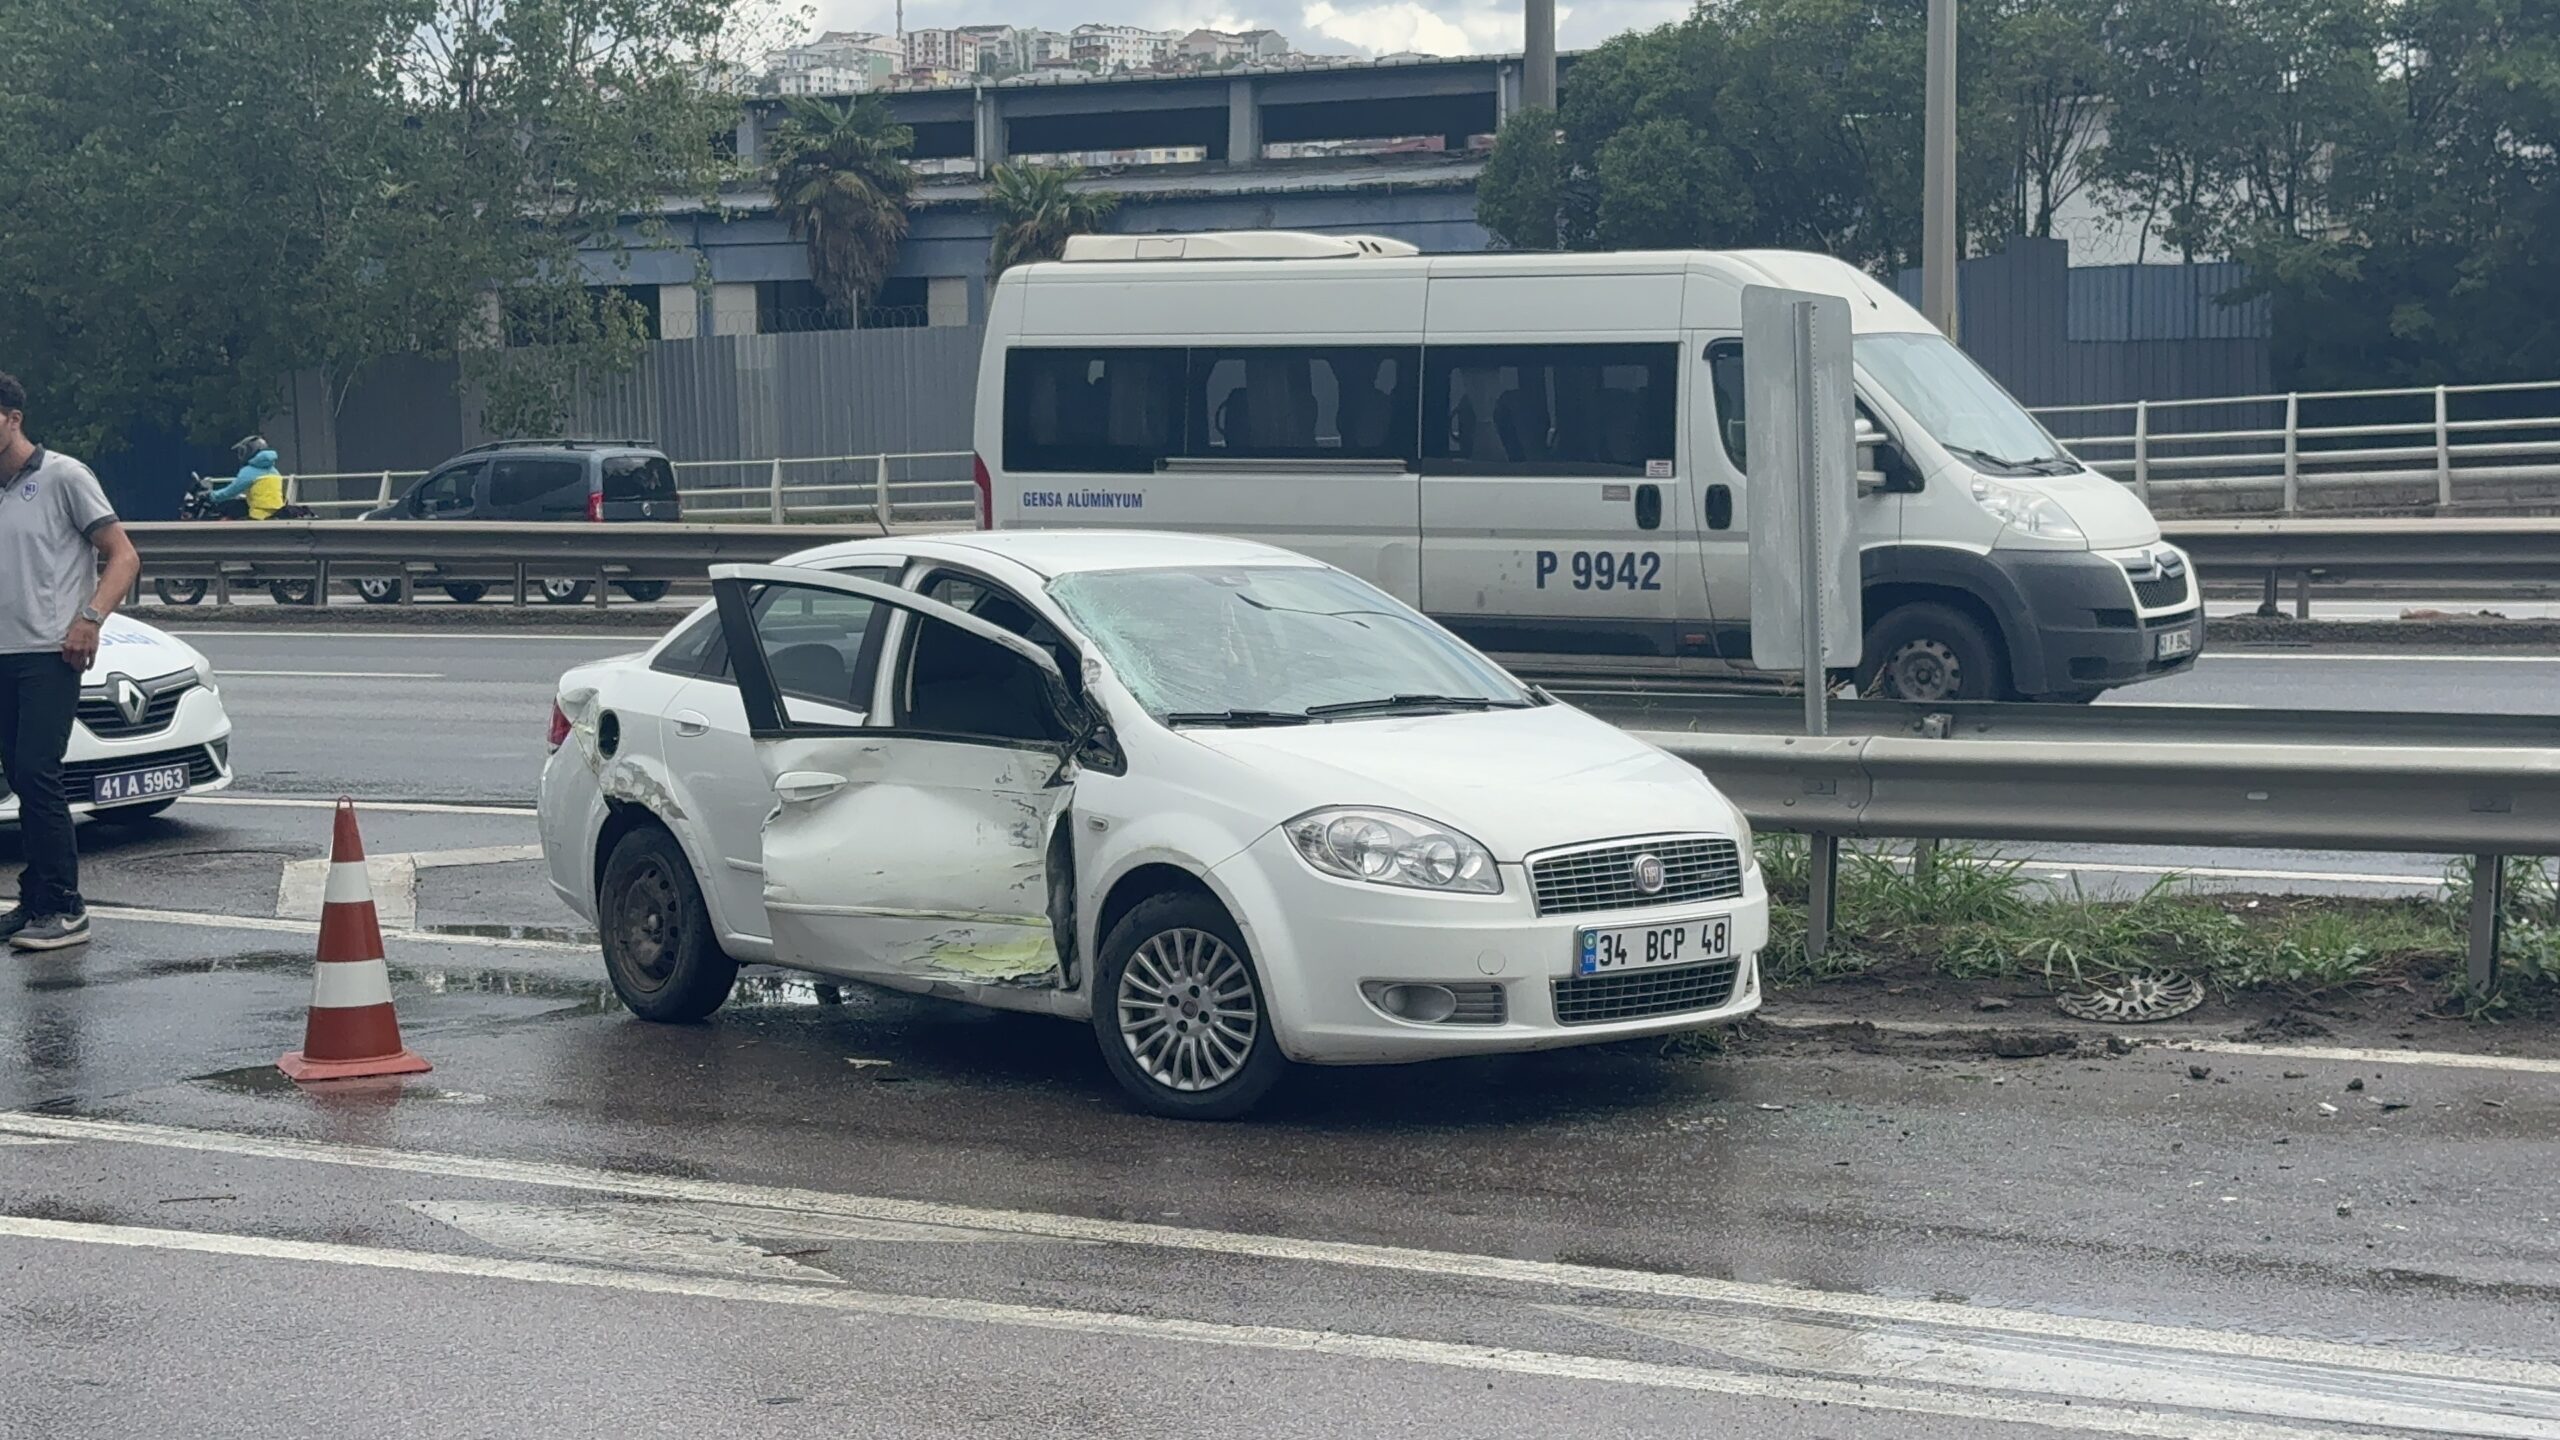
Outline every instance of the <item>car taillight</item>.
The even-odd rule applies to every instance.
[[[591,522],[601,522],[603,518],[603,497],[601,491],[591,491],[586,500],[586,519]]]
[[[982,457],[973,454],[973,483],[977,493],[977,529],[992,530],[993,526],[992,482],[990,472]]]
[[[547,749],[556,750],[570,736],[572,724],[555,699],[551,707],[547,741]]]

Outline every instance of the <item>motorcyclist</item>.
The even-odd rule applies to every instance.
[[[278,454],[263,436],[253,434],[234,444],[233,451],[244,460],[233,481],[214,490],[209,498],[215,505],[254,521],[274,518],[287,507],[284,478],[277,468]]]

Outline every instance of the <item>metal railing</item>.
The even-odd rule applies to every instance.
[[[2433,509],[2560,502],[2560,381],[2252,395],[2041,408],[2033,410],[2084,463],[2132,487],[2155,511],[2191,507],[2198,512],[2301,514],[2307,509]]]
[[[976,498],[970,471],[971,451],[963,450],[674,462],[685,517],[715,523],[861,523],[887,530],[902,525],[938,526],[969,522],[975,515]],[[387,471],[304,473],[287,477],[287,498],[327,519],[350,518],[391,503],[426,470]]]
[[[2539,717],[2451,715],[2392,717],[2325,711],[2224,711],[2178,706],[2111,706],[2074,715],[2021,706],[1920,707],[1847,701],[1831,708],[1846,734],[1802,736],[1800,699],[1655,697],[1648,713],[1593,707],[1705,772],[1757,827],[1841,838],[2288,848],[2474,856],[2467,973],[2477,991],[2495,987],[2506,856],[2560,856],[2560,755]]]

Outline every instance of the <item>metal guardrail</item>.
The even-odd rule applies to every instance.
[[[972,453],[964,450],[672,462],[687,517],[717,523],[860,522],[884,527],[966,521],[976,512],[968,463]],[[303,473],[286,477],[288,499],[330,519],[350,518],[391,503],[427,470]]]
[[[2036,734],[2046,716],[2012,726],[2006,719],[1948,720],[1944,734],[1910,734],[1905,707],[1837,706],[1833,713],[1868,732],[1817,737],[1780,733],[1801,702],[1786,698],[1714,701],[1717,716],[1753,724],[1753,730],[1637,730],[1710,776],[1758,827],[1846,839],[1939,839],[2345,850],[2475,856],[2467,971],[2472,984],[2483,991],[2495,985],[2506,856],[2560,856],[2560,747],[2520,740],[2540,717],[2404,716],[2404,727],[2426,727],[2434,743],[2339,743],[2374,717],[2351,713],[2283,712],[2281,718],[2173,707],[2109,707],[2090,716],[2079,739]],[[2306,738],[2276,740],[2259,732],[2282,723],[2302,725]]]
[[[2496,408],[2489,398],[2545,392],[2560,411],[2560,381],[2250,395],[2033,409],[2059,431],[2077,431],[2090,421],[2124,428],[2063,436],[2065,445],[2086,464],[2131,486],[2147,503],[2195,495],[2261,500],[2278,514],[2299,515],[2305,493],[2358,492],[2366,504],[2427,505],[2440,511],[2499,499],[2479,492],[2490,486],[2560,486],[2560,413],[2456,415],[2465,400],[2484,401],[2471,409]],[[2200,430],[2181,423],[2199,414],[2264,415],[2265,424],[2219,424]],[[2306,424],[2305,409],[2345,409],[2360,416],[2355,423]],[[2416,412],[2408,421],[2374,421],[2371,413],[2397,407]]]

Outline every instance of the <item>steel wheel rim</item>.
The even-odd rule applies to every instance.
[[[648,984],[643,988],[654,989],[662,985],[674,971],[679,903],[673,881],[663,865],[653,861],[635,871],[625,888],[614,928],[625,969]]]
[[[1924,638],[1908,642],[1891,657],[1886,667],[1892,689],[1897,698],[1916,701],[1938,701],[1952,698],[1961,692],[1963,677],[1961,664],[1951,648],[1941,641]]]
[[[1203,930],[1185,928],[1162,931],[1139,946],[1122,968],[1116,995],[1119,1033],[1134,1063],[1156,1084],[1181,1093],[1203,1093],[1232,1081],[1249,1063],[1260,1031],[1260,1012],[1249,968],[1241,955],[1221,938]]]

